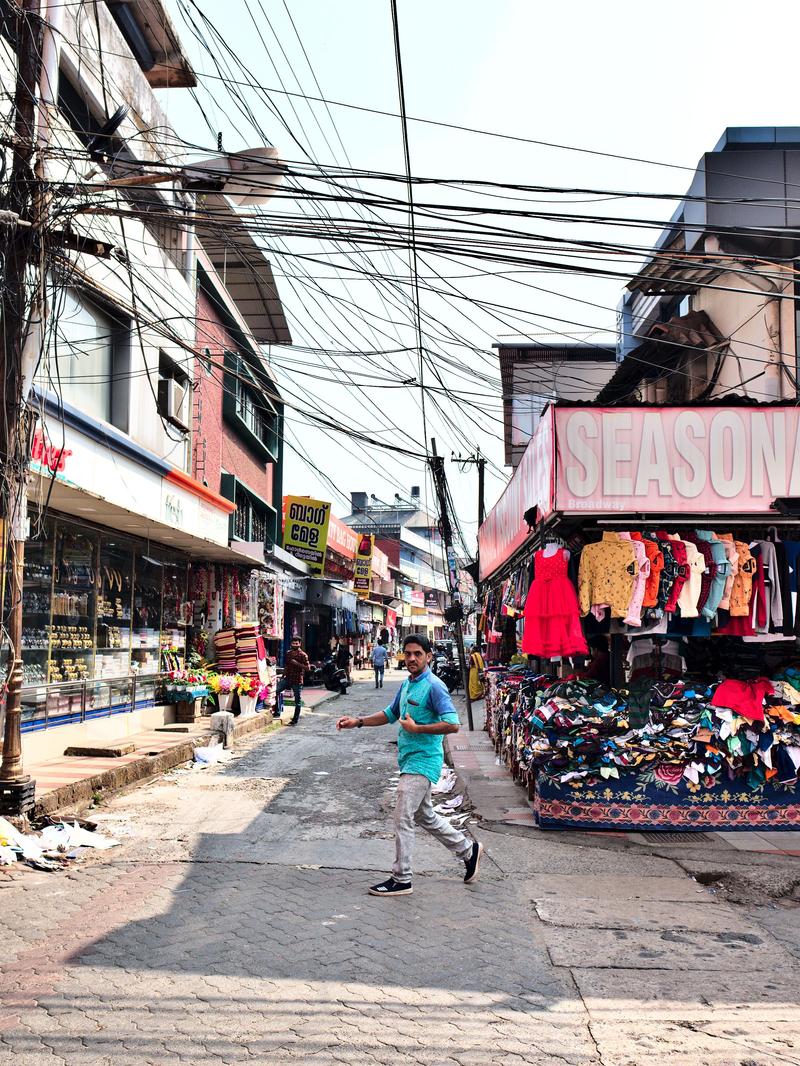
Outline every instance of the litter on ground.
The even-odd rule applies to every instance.
[[[36,869],[48,871],[58,870],[88,849],[106,849],[120,845],[119,841],[83,827],[76,821],[49,822],[38,834],[21,832],[4,818],[0,817],[0,865],[10,865],[20,861]]]

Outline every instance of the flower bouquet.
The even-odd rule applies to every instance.
[[[208,681],[211,691],[217,696],[218,704],[220,710],[230,710],[237,685],[238,675],[230,674],[221,674],[217,673],[209,675]]]
[[[255,677],[244,675],[237,675],[236,682],[236,690],[239,695],[240,712],[242,716],[249,716],[255,713],[256,704],[258,693],[258,683]]]

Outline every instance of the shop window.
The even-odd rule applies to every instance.
[[[161,635],[161,669],[166,670],[180,668],[185,661],[186,647],[186,627],[187,619],[185,615],[188,577],[188,568],[185,563],[165,562],[163,570],[163,589]]]
[[[95,581],[98,547],[98,536],[65,523],[59,523],[57,527],[52,592],[52,621],[50,635],[50,653],[48,661],[48,682],[76,682],[90,679],[94,673],[94,653],[97,598]]]
[[[164,352],[159,351],[158,410],[161,417],[184,432],[188,431],[190,423],[190,414],[191,392],[189,376],[178,364]]]
[[[259,455],[268,460],[276,460],[278,452],[278,416],[275,408],[264,390],[266,382],[262,385],[254,371],[242,357],[227,351],[224,355],[224,367],[223,415],[226,421]]]
[[[39,525],[31,539],[26,544],[23,578],[23,625],[22,638],[23,686],[40,686],[46,684],[48,677],[48,661],[50,657],[51,610],[53,573],[53,556],[55,544],[55,529],[53,521],[48,519]],[[23,700],[23,723],[44,716],[43,691],[40,700]]]
[[[185,664],[187,564],[158,548],[137,549],[134,541],[81,526],[61,517],[32,518],[32,534],[27,543],[23,580],[23,651],[22,728],[28,731],[129,711],[132,707],[152,705],[155,698],[154,674]]]
[[[137,552],[135,562],[132,628],[132,644],[131,659],[132,667],[140,674],[155,674],[159,672],[161,640],[161,607],[164,563],[149,552]]]
[[[131,648],[134,544],[123,540],[101,536],[97,582],[97,640],[95,674],[96,679],[125,677],[129,672]]]

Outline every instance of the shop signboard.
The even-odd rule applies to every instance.
[[[389,563],[388,556],[379,547],[373,547],[372,568],[373,574],[377,575],[383,581],[388,581],[390,576],[389,573]]]
[[[429,609],[438,609],[440,606],[439,594],[431,590],[425,591],[424,606]]]
[[[528,538],[530,531],[524,517],[525,512],[536,506],[543,516],[552,511],[554,461],[553,434],[553,407],[542,414],[535,433],[504,492],[481,526],[478,535],[481,579],[488,577],[520,548]]]
[[[372,562],[374,546],[374,535],[368,534],[361,534],[355,559],[354,588],[360,597],[367,597],[370,593],[372,570]]]
[[[747,407],[718,405],[661,407],[572,407],[565,405],[547,409],[511,481],[479,531],[481,578],[489,577],[527,541],[529,534],[524,512],[537,507],[539,519],[555,511],[566,514],[715,514],[770,515],[776,498],[800,496],[800,409],[794,406]]]
[[[768,514],[776,497],[800,497],[800,410],[795,407],[700,407],[636,408],[557,408],[555,413],[557,460],[555,509],[568,514],[642,512],[696,514],[723,513]]]
[[[31,452],[31,469],[33,473],[92,496],[124,511],[220,545],[227,545],[230,507],[218,507],[201,495],[213,496],[198,485],[192,491],[192,480],[179,471],[172,471],[164,464],[165,475],[160,474],[132,457],[111,449],[69,424],[49,426],[45,423],[34,436]]]
[[[418,607],[420,608],[425,606],[425,595],[424,590],[418,589],[413,589],[410,593],[410,602],[413,607]]]
[[[396,611],[390,608],[386,608],[386,623],[387,627],[392,628],[396,628],[397,622],[397,615]]]
[[[355,558],[359,541],[359,534],[334,515],[330,515],[327,542],[328,547],[350,561]]]
[[[283,546],[285,550],[308,565],[311,572],[318,575],[323,572],[328,537],[331,503],[300,496],[285,496],[284,501],[284,521]]]

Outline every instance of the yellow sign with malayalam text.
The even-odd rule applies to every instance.
[[[330,502],[324,502],[301,496],[285,496],[284,501],[284,522],[283,545],[285,550],[307,564],[314,574],[323,574],[331,507]]]

